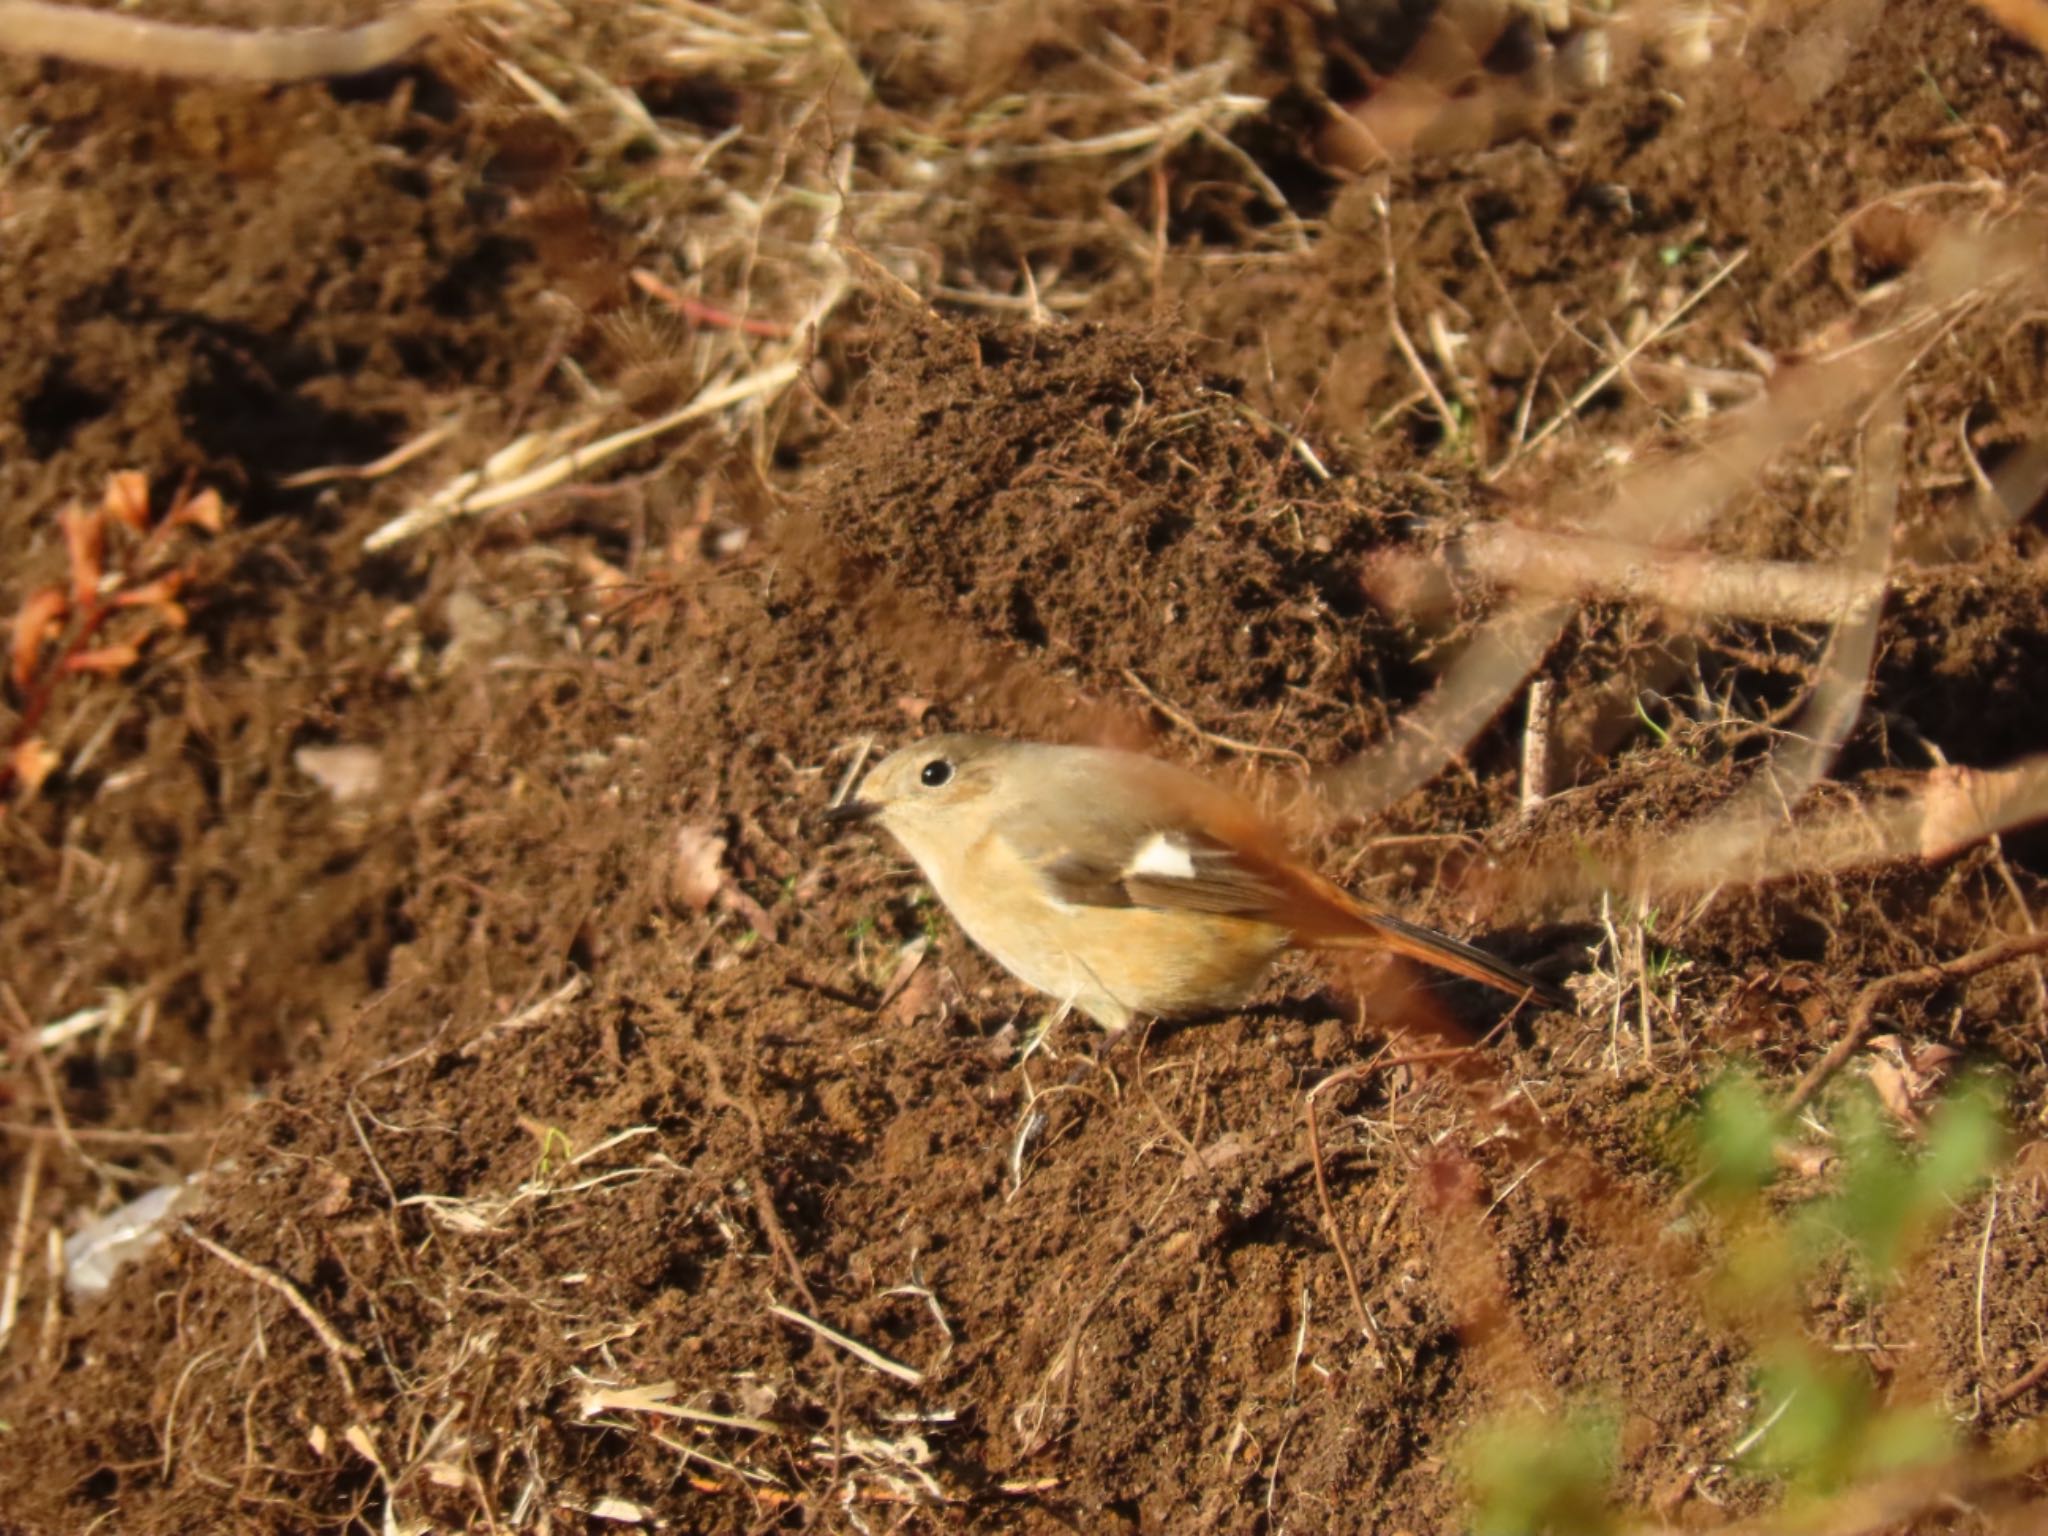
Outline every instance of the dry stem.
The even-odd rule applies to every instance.
[[[2036,933],[2008,939],[1952,959],[1888,976],[1867,985],[1858,995],[1842,1037],[1801,1080],[1786,1102],[1784,1113],[1790,1116],[1806,1105],[1858,1049],[1874,1027],[1878,1012],[1907,994],[1930,991],[1953,981],[1966,980],[2021,958],[2048,953],[2048,934]]]
[[[245,1259],[186,1224],[183,1230],[192,1241],[236,1271],[279,1294],[312,1330],[332,1360],[348,1397],[354,1399],[356,1389],[347,1362],[363,1360],[362,1352],[343,1338],[311,1304],[291,1281],[271,1270]]]
[[[905,1365],[805,1314],[772,1302],[767,1309],[774,1315],[804,1328],[849,1353],[873,1368],[914,1386],[924,1383],[924,1373],[912,1367]]]
[[[385,66],[408,52],[429,30],[428,6],[410,3],[391,14],[355,27],[248,30],[179,24],[40,0],[0,0],[0,51],[53,57],[70,62],[148,75],[261,83],[281,83],[364,73]]]

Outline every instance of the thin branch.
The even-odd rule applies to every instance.
[[[1256,756],[1268,757],[1290,762],[1307,771],[1310,767],[1308,760],[1301,754],[1290,749],[1268,746],[1222,735],[1203,728],[1189,716],[1149,687],[1133,669],[1123,668],[1122,675],[1127,684],[1145,698],[1148,703],[1171,722],[1207,744],[1231,751]]]
[[[363,1360],[362,1351],[344,1339],[311,1304],[291,1281],[271,1270],[245,1259],[186,1224],[183,1228],[185,1235],[209,1253],[239,1273],[279,1294],[312,1330],[333,1361],[348,1397],[355,1398],[355,1387],[347,1362]]]
[[[1386,1060],[1380,1057],[1337,1070],[1310,1088],[1304,1098],[1311,1164],[1326,1231],[1338,1259],[1362,1333],[1376,1345],[1382,1345],[1382,1339],[1364,1303],[1356,1272],[1334,1213],[1322,1154],[1318,1106],[1321,1094],[1384,1070],[1459,1058],[1471,1053],[1468,1046],[1415,1053]]]
[[[263,83],[281,83],[366,73],[390,64],[408,52],[429,30],[428,7],[410,4],[394,13],[355,27],[246,30],[174,23],[38,0],[0,0],[0,51],[50,57],[70,62],[155,76]]]
[[[35,1202],[39,1189],[45,1146],[41,1141],[31,1145],[22,1176],[19,1199],[4,1278],[0,1283],[0,1346],[4,1346],[15,1324],[21,1292],[21,1279],[25,1261]]]
[[[1784,1113],[1790,1116],[1809,1103],[1863,1043],[1875,1026],[1879,1012],[1909,994],[1932,991],[1951,982],[1967,980],[2018,959],[2048,953],[2048,934],[2036,933],[2008,939],[1952,959],[1887,976],[1867,985],[1859,994],[1842,1037],[1800,1081],[1785,1105]]]
[[[1515,452],[1506,456],[1486,478],[1493,479],[1511,465],[1520,454],[1533,450],[1578,414],[1587,402],[1620,375],[1641,352],[1667,335],[1681,320],[1748,260],[1750,253],[1746,248],[1729,259],[1698,288],[1685,298],[1674,310],[1573,395],[1562,410],[1548,421]]]

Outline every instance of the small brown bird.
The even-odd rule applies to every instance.
[[[1253,993],[1284,949],[1389,951],[1552,1007],[1571,1008],[1569,996],[1492,955],[1364,904],[1287,853],[1277,835],[1245,801],[1191,773],[1144,755],[1109,749],[1019,742],[983,735],[945,735],[918,741],[877,764],[854,798],[826,813],[835,822],[875,820],[902,844],[969,937],[1018,978],[1115,1032],[1139,1015],[1172,1018],[1230,1009]]]

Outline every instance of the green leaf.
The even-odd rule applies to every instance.
[[[1692,1133],[1705,1180],[1704,1192],[1717,1203],[1730,1204],[1751,1201],[1775,1176],[1774,1145],[1778,1129],[1777,1118],[1754,1077],[1742,1070],[1725,1074],[1708,1089]]]
[[[1476,1428],[1459,1449],[1458,1464],[1474,1509],[1471,1529],[1475,1536],[1597,1536],[1616,1527],[1605,1495],[1614,1470],[1617,1424],[1611,1413],[1583,1408],[1559,1417],[1527,1414],[1493,1420]]]

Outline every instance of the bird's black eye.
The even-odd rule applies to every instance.
[[[921,782],[928,787],[940,787],[949,782],[953,775],[953,764],[943,759],[936,759],[927,763],[920,772]]]

